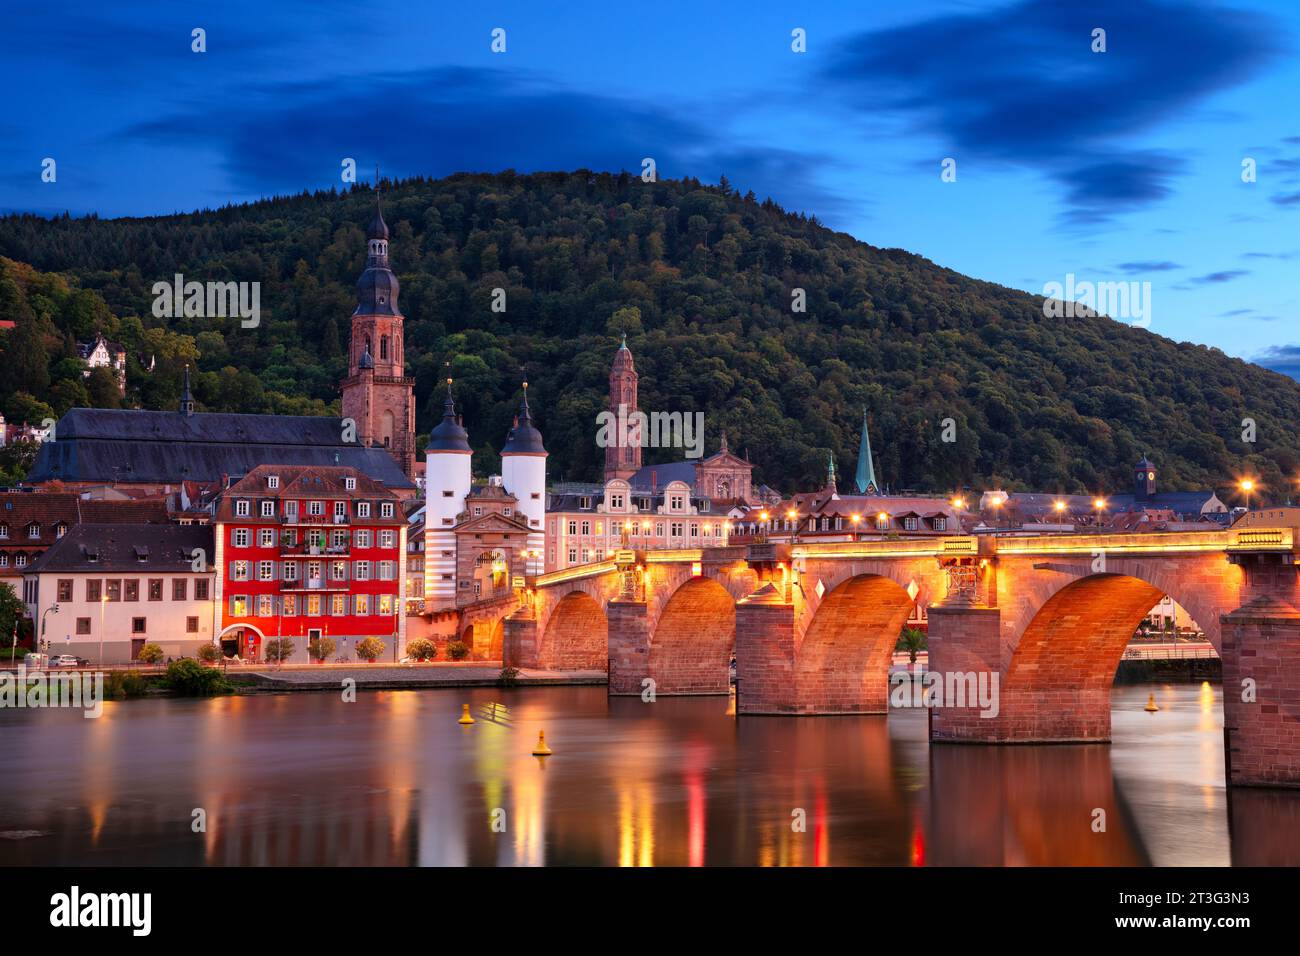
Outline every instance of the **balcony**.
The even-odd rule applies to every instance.
[[[351,552],[351,544],[335,545],[326,545],[303,543],[292,545],[280,544],[280,554],[285,557],[347,557]]]
[[[280,524],[295,526],[337,526],[350,524],[350,519],[348,515],[334,515],[286,514],[279,517]]]

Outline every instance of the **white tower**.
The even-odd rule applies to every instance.
[[[465,500],[471,489],[471,467],[472,451],[468,443],[466,431],[457,419],[451,388],[452,380],[448,378],[443,420],[432,430],[426,453],[425,495],[425,598],[427,610],[436,610],[454,607],[456,603],[456,543],[454,528],[458,515],[464,510]]]
[[[525,382],[520,412],[501,452],[502,478],[506,491],[517,499],[517,510],[527,521],[529,528],[525,546],[525,573],[532,575],[541,574],[544,569],[546,460],[547,456],[540,433],[532,423],[527,398],[527,383]]]

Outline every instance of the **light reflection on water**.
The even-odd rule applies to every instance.
[[[888,718],[731,717],[725,698],[607,698],[603,687],[442,690],[362,694],[346,706],[334,695],[310,694],[110,703],[99,721],[60,711],[0,711],[0,864],[183,865],[573,865],[668,866],[1300,864],[1300,793],[1235,790],[1230,801],[1224,787],[1220,688],[1192,684],[1115,687],[1113,698],[1113,745],[1013,746],[927,745],[924,711],[897,711]],[[457,725],[461,705],[506,702],[514,723]],[[529,755],[541,728],[556,755],[543,761]],[[206,810],[207,832],[192,832],[194,809]],[[1162,709],[1155,715],[1141,710],[1152,691]],[[1094,830],[1097,810],[1105,812],[1105,832]]]

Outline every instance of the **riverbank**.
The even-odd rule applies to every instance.
[[[227,679],[236,685],[240,693],[338,690],[346,680],[355,681],[356,689],[373,690],[500,686],[502,682],[501,662],[474,662],[461,664],[396,665],[329,665],[243,668],[226,672]],[[550,671],[519,669],[511,680],[513,686],[605,685],[608,676],[602,671]]]

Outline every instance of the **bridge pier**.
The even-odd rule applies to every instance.
[[[627,600],[612,600],[607,604],[609,669],[608,674],[608,693],[612,696],[638,696],[643,692],[643,680],[650,676],[649,658],[650,642],[648,605],[645,601]]]
[[[503,667],[536,668],[540,667],[539,656],[537,620],[528,608],[521,608],[505,618],[504,625],[503,658]]]
[[[1300,599],[1296,566],[1271,555],[1234,555],[1235,562],[1246,566],[1245,604],[1222,617],[1222,642],[1225,767],[1228,785],[1300,787],[1300,612],[1295,605]]]
[[[738,687],[738,711],[742,714],[787,714],[796,712],[797,698],[794,678],[795,644],[794,606],[785,600],[775,585],[769,583],[748,597],[741,599],[736,606],[736,654]]]

